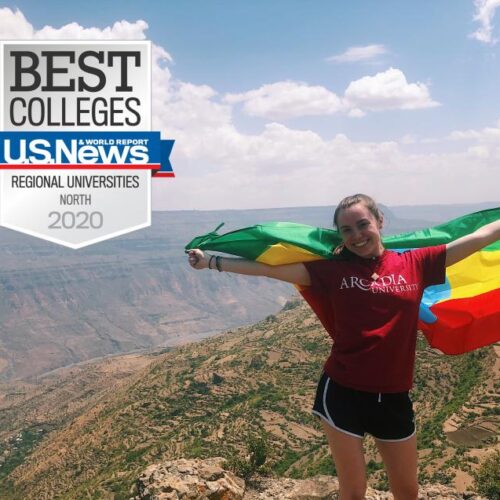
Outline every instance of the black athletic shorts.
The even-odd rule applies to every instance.
[[[363,438],[365,433],[370,434],[377,439],[388,441],[403,441],[415,435],[415,425],[413,407],[408,392],[390,393],[374,393],[356,390],[344,387],[331,380],[327,375],[323,374],[319,382],[312,412],[320,417],[337,430],[356,437]]]

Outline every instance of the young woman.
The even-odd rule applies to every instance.
[[[381,238],[383,215],[372,198],[361,193],[342,199],[334,213],[334,223],[344,242],[336,251],[341,259],[273,266],[242,259],[210,256],[199,250],[189,251],[189,264],[196,269],[214,269],[248,275],[264,276],[304,286],[309,286],[326,295],[335,313],[335,344],[318,385],[313,412],[319,416],[333,456],[339,481],[341,500],[365,498],[366,474],[362,441],[365,433],[372,434],[384,462],[391,490],[396,500],[410,500],[418,498],[417,467],[417,451],[413,410],[409,394],[412,384],[419,304],[425,287],[445,282],[445,268],[500,239],[500,221],[494,222],[469,235],[447,244],[400,253],[384,249]]]

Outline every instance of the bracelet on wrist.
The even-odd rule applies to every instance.
[[[214,255],[211,255],[208,263],[208,269],[210,270],[212,269],[211,265],[212,259],[216,258],[215,257]]]
[[[215,263],[216,263],[216,267],[219,272],[222,272],[221,264],[222,258],[221,256],[216,256]]]

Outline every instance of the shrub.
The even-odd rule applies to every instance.
[[[243,459],[240,457],[235,457],[230,460],[229,463],[230,468],[239,476],[247,480],[256,473],[262,471],[268,456],[268,446],[267,439],[264,433],[262,433],[258,436],[252,435],[248,437],[246,445],[247,449],[247,456]]]
[[[476,473],[474,473],[475,479],[474,485],[478,492],[490,499],[500,499],[500,451],[496,450],[492,455],[485,460]]]

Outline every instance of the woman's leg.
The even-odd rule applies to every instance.
[[[416,434],[404,441],[386,441],[375,439],[376,444],[385,465],[389,481],[390,489],[396,500],[413,500],[418,498],[417,455]]]
[[[366,473],[362,438],[352,436],[337,430],[328,424],[322,418],[321,422],[328,441],[339,480],[340,500],[363,500],[365,497],[366,485]]]

